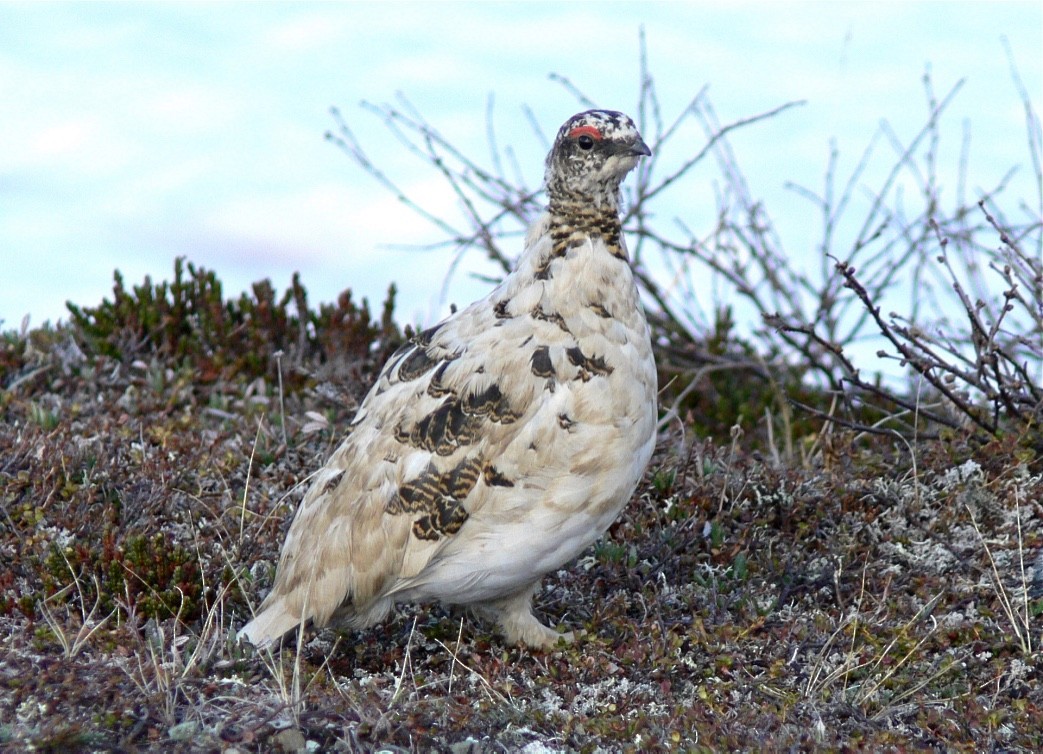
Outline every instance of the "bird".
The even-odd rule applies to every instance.
[[[649,462],[656,442],[657,376],[649,329],[621,227],[621,182],[650,151],[633,120],[622,112],[594,109],[573,115],[560,128],[545,163],[546,208],[530,227],[514,268],[488,295],[411,338],[388,359],[348,427],[348,434],[311,482],[288,529],[271,591],[237,637],[263,649],[302,625],[361,629],[384,621],[396,603],[436,602],[471,607],[480,618],[492,619],[507,642],[543,650],[574,641],[575,632],[560,633],[534,616],[531,600],[543,577],[573,560],[606,531],[630,499]]]

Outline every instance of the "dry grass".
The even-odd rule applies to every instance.
[[[7,746],[96,750],[291,750],[312,741],[323,749],[496,751],[805,748],[932,746],[952,750],[1037,750],[1043,746],[1043,699],[1040,656],[1043,483],[1038,462],[1010,437],[982,447],[957,441],[914,444],[822,425],[813,436],[776,437],[766,452],[765,420],[736,428],[725,445],[698,440],[671,421],[640,492],[606,538],[567,569],[548,579],[536,602],[550,620],[587,632],[578,645],[543,654],[504,645],[482,621],[435,606],[403,606],[384,626],[353,634],[303,632],[272,653],[253,654],[230,640],[268,586],[287,520],[307,476],[328,454],[354,406],[350,398],[332,406],[327,395],[359,396],[367,385],[363,366],[283,391],[249,376],[199,383],[156,358],[150,372],[92,354],[68,364],[65,332],[42,331],[5,340],[0,451],[0,482],[5,514],[0,532],[1,739]],[[805,449],[787,463],[786,444]]]

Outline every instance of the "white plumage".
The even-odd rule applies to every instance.
[[[531,597],[542,576],[569,562],[604,532],[630,498],[653,452],[656,417],[656,374],[649,336],[619,224],[619,184],[641,156],[651,154],[630,118],[619,112],[594,110],[573,116],[562,127],[547,160],[548,209],[530,229],[515,271],[486,297],[420,334],[390,358],[352,422],[348,436],[313,481],[287,534],[273,589],[239,636],[263,647],[303,622],[361,628],[382,620],[396,601],[439,601],[473,606],[496,620],[508,641],[542,647],[573,638],[542,625],[531,612]]]

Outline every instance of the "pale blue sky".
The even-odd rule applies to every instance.
[[[705,84],[722,122],[754,114],[795,98],[809,104],[740,134],[733,143],[756,195],[765,198],[795,249],[818,218],[783,187],[787,180],[818,187],[834,136],[849,170],[884,117],[909,139],[926,120],[921,77],[929,62],[940,94],[964,76],[968,81],[949,114],[948,163],[954,167],[964,118],[972,128],[970,187],[991,187],[1009,166],[1027,161],[1024,117],[1000,37],[1006,36],[1036,109],[1040,109],[1043,25],[1040,2],[582,3],[276,3],[134,4],[0,2],[0,320],[4,329],[17,327],[27,312],[35,324],[66,317],[65,300],[91,306],[110,293],[113,268],[121,268],[128,283],[169,278],[177,255],[217,271],[231,296],[266,276],[281,290],[298,269],[314,303],[331,300],[345,287],[379,304],[389,281],[400,287],[400,319],[431,322],[449,305],[438,297],[450,256],[396,248],[440,239],[439,232],[401,206],[323,137],[333,124],[328,108],[340,106],[378,165],[437,210],[456,212],[453,195],[358,105],[360,100],[388,101],[401,91],[455,144],[484,156],[486,98],[494,92],[500,140],[513,144],[530,183],[538,183],[544,156],[521,112],[528,103],[548,136],[579,106],[548,74],[564,73],[600,105],[630,111],[637,99],[638,27],[644,24],[663,109],[672,116]],[[705,174],[706,186],[670,210],[696,230],[713,224],[712,173]],[[488,288],[458,273],[448,290],[449,300],[464,304]],[[1034,201],[1031,173],[1025,169],[1011,197]]]

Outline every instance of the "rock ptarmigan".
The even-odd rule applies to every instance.
[[[486,297],[416,336],[391,356],[352,422],[347,437],[315,477],[287,533],[273,589],[239,636],[263,648],[303,622],[360,629],[385,619],[395,602],[432,600],[467,605],[496,620],[507,640],[541,648],[574,638],[543,625],[532,613],[531,598],[541,578],[568,562],[601,536],[627,503],[647,465],[655,444],[657,378],[647,323],[641,307],[620,224],[620,183],[642,155],[651,154],[630,117],[616,111],[592,110],[575,115],[561,127],[546,162],[547,211],[531,226],[515,270]]]

